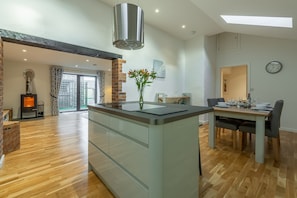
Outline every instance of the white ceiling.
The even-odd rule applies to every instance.
[[[272,37],[290,39],[297,39],[297,25],[294,19],[297,19],[297,0],[126,0],[126,2],[137,4],[143,9],[145,22],[179,38],[186,40],[191,38],[196,35],[212,35],[224,32],[230,32],[248,34],[268,37]],[[243,15],[266,16],[293,17],[293,29],[285,28],[279,28],[239,25],[234,25],[226,24],[220,16],[221,14],[230,15]],[[112,6],[118,3],[124,2],[123,0],[100,0]],[[158,14],[153,11],[157,8],[161,11]],[[186,25],[186,29],[181,28],[182,24]]]
[[[24,62],[24,64],[28,64],[32,63],[36,64],[55,65],[67,67],[80,69],[95,70],[111,70],[112,61],[110,60],[103,59],[92,57],[74,54],[68,53],[52,50],[34,47],[18,44],[8,42],[4,42],[4,60],[10,60]],[[22,52],[24,48],[27,52]],[[24,61],[25,58],[28,61]]]
[[[137,4],[143,9],[145,23],[149,24],[170,34],[180,39],[187,40],[197,35],[213,35],[224,32],[232,32],[253,35],[297,40],[297,25],[294,19],[297,19],[297,0],[208,0],[126,0],[125,2]],[[100,59],[43,49],[13,44],[11,43],[4,43],[4,57],[8,59],[13,59],[17,58],[22,62],[25,55],[21,50],[27,48],[26,57],[30,62],[60,65],[72,67],[78,65],[82,68],[94,70],[103,69],[110,69],[111,61]],[[293,29],[287,28],[264,27],[245,25],[234,25],[226,24],[220,16],[221,14],[230,15],[244,15],[293,17]],[[99,0],[111,6],[125,1],[122,0]],[[157,7],[161,12],[155,13]],[[182,25],[186,25],[185,29],[180,28]],[[91,62],[85,62],[87,58]]]

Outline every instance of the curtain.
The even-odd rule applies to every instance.
[[[63,73],[64,71],[62,67],[60,66],[51,66],[50,70],[51,76],[51,94],[50,92],[51,100],[51,114],[54,116],[59,115],[58,101],[58,97],[61,84]]]
[[[105,72],[103,71],[97,71],[98,85],[99,83],[98,89],[99,87],[99,103],[104,103],[105,99]]]

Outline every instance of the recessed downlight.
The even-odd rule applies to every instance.
[[[186,28],[186,25],[182,25],[181,28],[184,29]]]
[[[22,49],[22,53],[23,51],[24,53],[28,51],[26,49]]]
[[[25,61],[28,61],[28,59],[26,58],[22,59]]]
[[[155,13],[159,13],[160,11],[157,7],[155,10]]]

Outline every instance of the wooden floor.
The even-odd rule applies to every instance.
[[[62,114],[58,117],[47,117],[44,119],[33,121],[21,121],[21,149],[8,154],[5,157],[4,167],[0,171],[0,197],[37,197],[59,197],[63,198],[80,197],[92,197],[96,198],[101,197],[108,198],[113,196],[96,176],[92,172],[88,173],[87,158],[88,145],[87,142],[88,137],[87,134],[88,126],[87,113],[69,113]]]
[[[271,144],[265,143],[265,164],[257,164],[254,159],[255,144],[254,137],[252,137],[251,143],[248,144],[244,151],[233,150],[232,145],[231,131],[226,131],[221,139],[217,139],[217,145],[216,149],[210,149],[208,146],[208,126],[204,126],[200,128],[201,158],[203,175],[200,179],[200,197],[263,197],[267,198],[274,197],[282,197],[292,198],[297,197],[297,134],[281,131],[280,136],[281,140],[280,151],[281,160],[278,164],[274,162],[272,148]]]
[[[21,122],[21,149],[8,154],[5,157],[4,167],[0,171],[0,197],[72,197],[96,197],[108,198],[113,196],[97,177],[91,172],[87,172],[87,112],[83,113],[74,113],[62,114],[57,117],[48,117],[42,120],[28,121]],[[254,139],[246,148],[243,152],[237,150],[233,150],[232,146],[231,133],[227,130],[217,142],[217,149],[210,149],[208,146],[208,136],[207,125],[200,127],[200,136],[202,168],[203,175],[200,179],[200,197],[289,197],[287,198],[297,197],[297,134],[285,132],[281,132],[281,161],[278,165],[273,162],[272,150],[267,143],[265,151],[265,164],[261,165],[254,162]]]

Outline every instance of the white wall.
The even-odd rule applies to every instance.
[[[285,130],[297,132],[297,125],[295,117],[296,109],[297,93],[294,87],[297,83],[296,73],[297,75],[297,66],[296,68],[297,57],[295,53],[297,50],[297,41],[291,40],[280,39],[260,37],[248,35],[239,35],[230,33],[226,33],[219,36],[219,45],[217,59],[217,67],[233,65],[241,65],[245,64],[249,65],[250,90],[252,98],[256,98],[258,102],[269,102],[273,105],[276,100],[281,99],[285,100],[281,120],[281,128]],[[284,68],[279,74],[268,74],[265,70],[265,65],[271,60],[277,60],[283,63]],[[217,93],[219,96],[219,82],[217,79]],[[217,77],[219,74],[219,68],[217,71]]]
[[[3,108],[13,108],[13,118],[20,118],[20,95],[26,93],[26,81],[23,76],[23,72],[27,69],[31,69],[35,72],[35,76],[32,82],[33,91],[32,92],[37,95],[39,101],[44,101],[44,115],[46,116],[51,115],[50,96],[50,65],[44,65],[28,63],[21,62],[9,61],[4,59],[4,78],[3,82],[4,86],[3,97]],[[111,72],[106,72],[105,79],[105,83],[106,101],[111,103]],[[84,70],[86,71],[70,70],[65,67],[65,71],[73,74],[77,74],[96,75],[95,72]]]
[[[203,36],[199,36],[187,41],[186,40],[185,49],[186,54],[185,79],[185,84],[184,88],[185,92],[190,93],[192,93],[192,104],[195,105],[203,105],[204,103],[204,62],[205,57],[204,48],[204,38]]]
[[[50,92],[50,73],[49,66],[45,65],[32,64],[28,64],[21,62],[15,62],[4,60],[4,72],[3,76],[4,78],[3,83],[4,87],[3,94],[3,105],[4,109],[7,108],[13,108],[13,118],[20,118],[20,101],[21,103],[20,96],[22,94],[26,94],[26,80],[23,75],[23,72],[27,69],[31,69],[35,72],[35,76],[32,82],[32,86],[33,88],[32,93],[37,95],[39,101],[43,101],[45,105],[44,112],[45,116],[50,114],[50,96],[49,98]]]
[[[207,98],[215,97],[215,79],[216,63],[216,36],[205,37],[201,36],[198,36],[194,38],[185,42],[185,58],[184,77],[185,75],[184,84],[184,92],[188,93],[192,93],[192,105],[207,106]],[[206,122],[208,119],[208,115],[206,114],[199,117],[201,122]]]
[[[198,36],[190,40],[186,41],[185,48],[186,59],[185,70],[185,81],[184,88],[185,92],[189,92],[192,93],[192,105],[207,105],[206,98],[210,97],[214,97],[215,93],[215,73],[216,51],[216,36],[208,37]]]
[[[64,1],[54,0],[47,1],[31,0],[26,1],[18,0],[12,0],[1,3],[2,12],[0,14],[0,28],[42,37],[101,50],[121,54],[127,62],[124,66],[123,72],[127,72],[131,69],[142,68],[152,69],[153,65],[153,59],[162,60],[166,66],[166,79],[156,79],[151,87],[144,88],[144,101],[153,101],[155,98],[155,93],[164,92],[168,95],[180,95],[183,91],[183,78],[181,74],[184,63],[183,41],[175,38],[170,35],[145,24],[145,48],[133,51],[120,50],[112,46],[113,13],[111,7],[97,0],[90,0],[86,3],[79,0]],[[127,79],[127,83],[123,85],[123,91],[126,92],[128,101],[137,100],[138,96],[137,90],[133,79]]]
[[[144,93],[144,101],[154,101],[156,93],[165,93],[169,96],[174,96],[183,94],[183,75],[181,75],[184,63],[183,41],[177,39],[163,32],[146,25],[145,28],[145,46],[143,49],[132,51],[122,51],[123,57],[127,62],[123,67],[123,72],[127,73],[131,69],[147,68],[150,72],[153,68],[153,60],[155,59],[163,61],[165,65],[166,69],[166,78],[156,78],[150,86],[145,88]],[[127,76],[127,82],[123,84],[123,90],[127,95],[127,101],[138,100],[137,88],[134,79],[129,79]]]
[[[35,0],[26,0],[28,1],[19,0],[1,1],[0,28],[42,37],[50,39],[97,49],[105,51],[110,51],[114,50],[111,43],[112,39],[112,30],[111,26],[113,18],[111,7],[96,0],[88,0],[88,2],[77,0],[47,0],[43,1]]]
[[[204,100],[204,105],[208,106],[207,105],[207,98],[211,98],[215,97],[216,93],[215,91],[216,79],[216,68],[217,44],[217,40],[216,36],[208,36],[210,37],[205,37],[205,41],[204,45],[205,51],[205,60],[204,83],[205,90],[204,91],[205,95]]]

